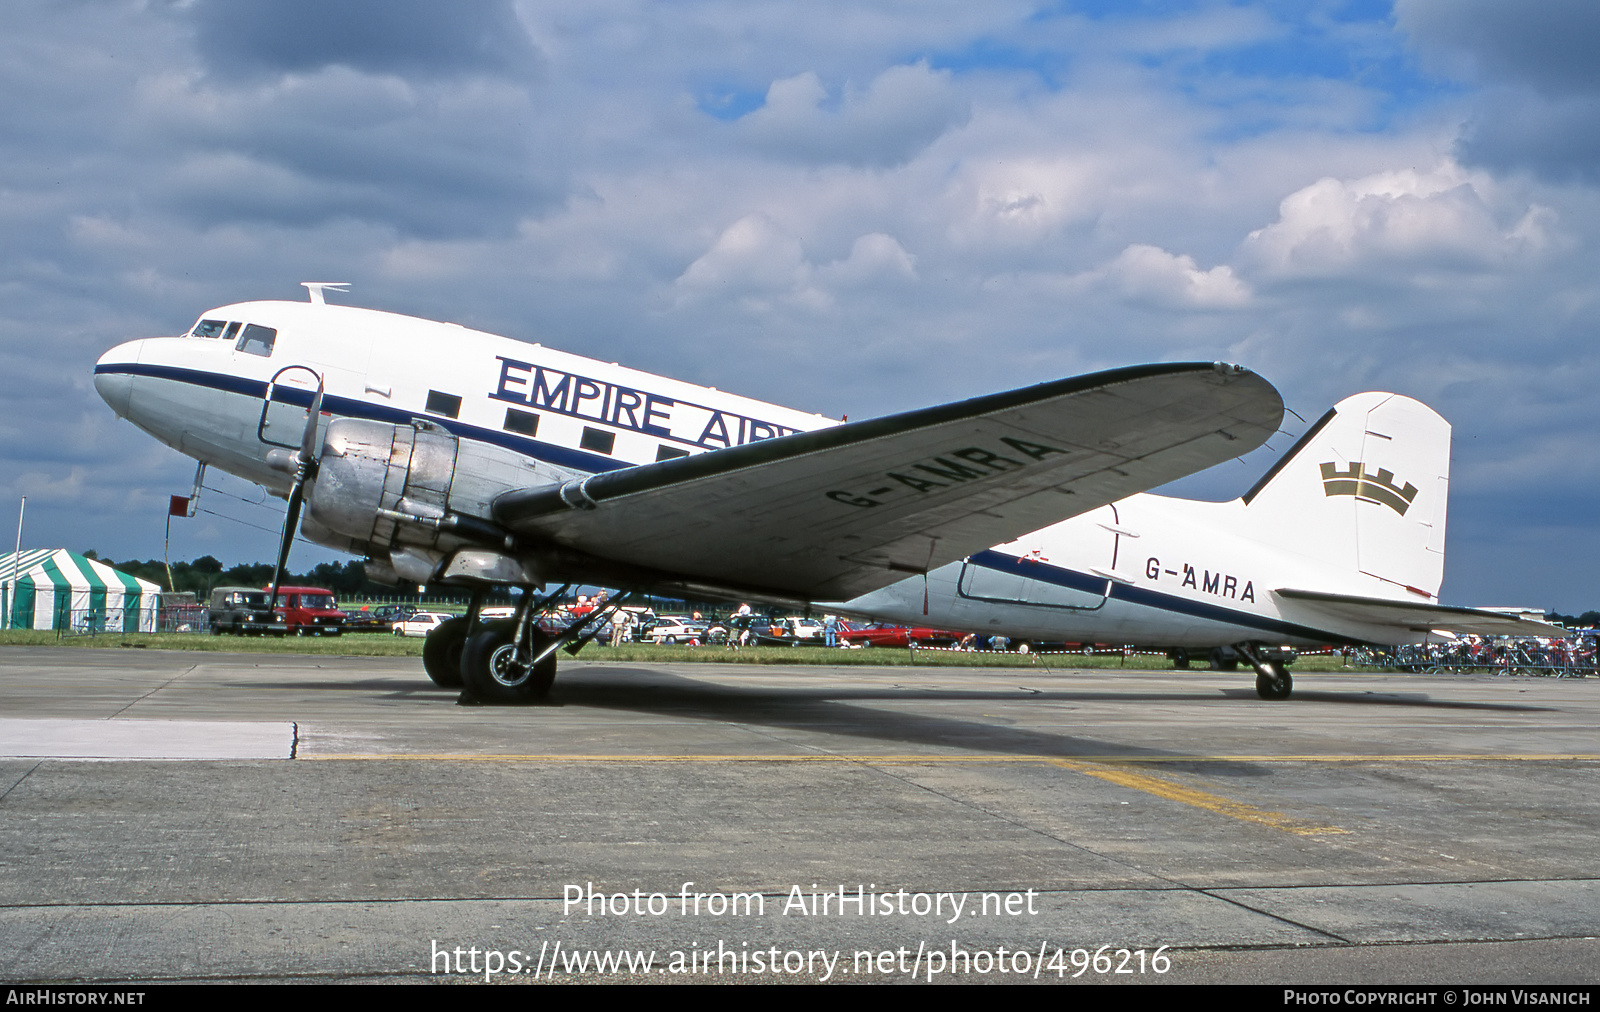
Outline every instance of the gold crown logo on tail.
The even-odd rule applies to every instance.
[[[1366,499],[1388,506],[1404,516],[1418,492],[1417,487],[1407,482],[1403,488],[1396,485],[1392,471],[1380,468],[1372,475],[1363,462],[1349,461],[1347,471],[1340,471],[1334,462],[1321,463],[1320,468],[1326,496],[1348,495]]]

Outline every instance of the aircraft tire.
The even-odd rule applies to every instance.
[[[515,622],[506,621],[493,623],[468,638],[462,658],[462,682],[467,692],[483,703],[506,705],[539,702],[548,695],[556,674],[556,659],[553,655],[546,658],[530,671],[514,662],[517,652],[514,642]],[[547,640],[536,631],[533,646],[537,651]]]
[[[1272,673],[1271,677],[1257,674],[1256,689],[1259,697],[1265,700],[1281,700],[1289,698],[1292,692],[1292,676],[1283,664],[1275,662],[1266,666]]]
[[[442,688],[458,688],[462,686],[461,658],[469,629],[463,616],[446,620],[426,636],[423,648],[423,662],[426,673],[434,683]],[[395,634],[403,636],[403,632]]]
[[[1238,662],[1236,658],[1225,657],[1220,649],[1213,649],[1210,656],[1210,662],[1212,670],[1223,671],[1232,671],[1237,669]]]

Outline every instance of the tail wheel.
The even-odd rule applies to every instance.
[[[459,688],[463,684],[461,660],[469,629],[464,616],[445,620],[426,636],[423,648],[423,663],[425,671],[434,683],[443,688]]]
[[[1264,700],[1282,700],[1290,697],[1292,690],[1292,677],[1286,667],[1280,662],[1273,662],[1266,665],[1269,674],[1258,674],[1256,684],[1257,695]]]
[[[486,703],[510,704],[535,702],[548,696],[556,674],[556,660],[553,654],[533,666],[528,663],[529,657],[543,649],[549,640],[535,628],[529,654],[514,642],[515,622],[507,621],[494,623],[468,637],[462,659],[461,673],[464,686],[474,696]]]

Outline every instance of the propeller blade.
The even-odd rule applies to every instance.
[[[303,499],[304,477],[299,477],[296,481],[289,496],[285,522],[269,600],[269,610],[275,610],[278,599],[282,576],[297,527]]]
[[[288,500],[284,527],[272,584],[269,609],[275,609],[278,600],[282,577],[290,549],[297,530],[304,498],[305,485],[317,472],[318,456],[317,433],[325,387],[322,377],[318,376],[318,385],[310,406],[297,458],[298,468]]]
[[[299,459],[303,464],[317,459],[315,452],[319,449],[316,438],[324,392],[324,383],[320,376],[318,385],[309,409],[306,425],[302,438]]]

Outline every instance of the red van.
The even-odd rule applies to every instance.
[[[284,586],[279,589],[277,611],[283,618],[286,632],[298,635],[341,635],[347,615],[338,609],[331,591],[321,588]],[[271,594],[270,585],[262,589]]]

